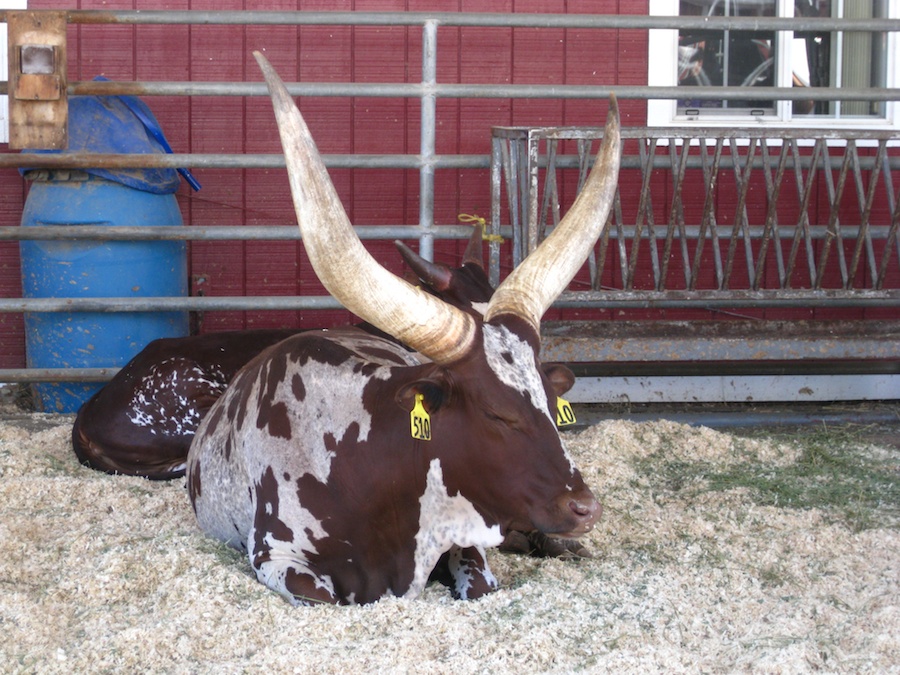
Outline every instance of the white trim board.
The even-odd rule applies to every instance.
[[[571,403],[666,403],[721,402],[814,402],[900,399],[900,375],[882,374],[845,375],[784,375],[692,376],[578,377],[574,386],[565,396]]]

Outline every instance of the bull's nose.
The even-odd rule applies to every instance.
[[[574,527],[571,533],[579,536],[590,531],[599,519],[602,513],[602,506],[594,496],[588,491],[568,495],[566,504],[570,513],[575,517]]]
[[[555,525],[544,528],[538,522],[538,528],[557,537],[572,539],[583,535],[589,532],[602,515],[602,506],[590,491],[585,489],[566,492],[555,500],[553,509]]]
[[[590,498],[588,499],[571,499],[569,502],[569,507],[573,513],[580,517],[596,517],[596,512],[601,508],[599,503],[596,499]]]

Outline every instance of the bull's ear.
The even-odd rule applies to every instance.
[[[554,391],[557,396],[561,396],[572,388],[575,381],[575,377],[572,371],[567,367],[561,364],[543,364],[543,371],[549,380]]]
[[[433,414],[449,401],[450,395],[450,389],[446,381],[435,378],[421,379],[404,385],[396,392],[395,399],[400,407],[408,411],[413,409],[417,395],[422,395],[422,402],[425,409],[429,414]]]

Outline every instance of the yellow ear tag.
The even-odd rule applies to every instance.
[[[559,396],[557,399],[557,410],[556,423],[558,427],[563,427],[575,424],[576,420],[573,410],[569,402]]]
[[[431,428],[430,417],[423,405],[423,394],[416,394],[415,403],[414,407],[410,413],[410,422],[411,434],[413,438],[427,441],[431,440]]]

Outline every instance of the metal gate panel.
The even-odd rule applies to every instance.
[[[626,128],[619,190],[605,231],[587,265],[587,270],[559,300],[564,306],[733,308],[742,307],[900,307],[900,210],[896,186],[900,177],[900,151],[888,145],[896,137],[889,132],[782,131],[773,139],[769,131]],[[567,208],[561,202],[563,175],[568,170],[569,203],[582,185],[593,157],[590,145],[603,135],[599,128],[495,128],[494,133],[494,218],[499,221],[504,208],[512,227],[514,260],[517,265],[551,231]],[[565,142],[576,143],[576,155],[563,156],[558,149]],[[640,186],[640,194],[621,197],[624,185]],[[723,204],[722,193],[732,190],[733,205]]]

